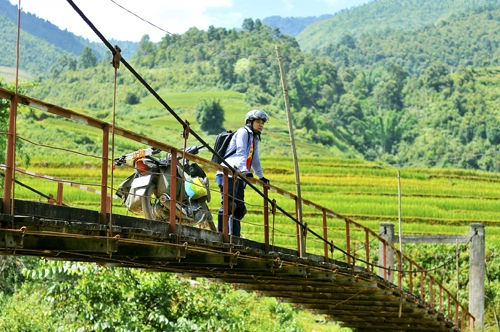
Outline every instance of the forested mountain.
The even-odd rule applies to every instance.
[[[373,62],[369,69],[355,63],[357,47],[345,49],[348,57],[352,56],[354,60],[335,64],[331,60],[332,54],[319,55],[302,53],[295,39],[250,19],[245,20],[242,30],[209,27],[208,32],[192,28],[183,35],[168,36],[159,43],[152,43],[146,35],[131,62],[148,80],[149,84],[162,91],[186,91],[231,90],[243,93],[247,107],[263,107],[276,117],[285,118],[280,75],[274,47],[279,43],[285,63],[289,93],[294,123],[298,131],[298,137],[324,146],[326,155],[332,146],[345,151],[345,157],[360,152],[366,159],[401,164],[449,165],[490,170],[497,170],[496,152],[500,143],[500,108],[496,102],[496,82],[500,82],[500,76],[497,68],[478,66],[494,63],[477,61],[477,67],[470,67],[479,55],[493,59],[499,48],[494,36],[491,43],[483,42],[476,36],[487,36],[489,30],[482,32],[471,22],[482,22],[485,29],[493,29],[499,16],[496,9],[485,9],[458,16],[452,21],[443,21],[440,25],[409,32],[403,37],[384,40],[373,38],[388,50],[400,48],[406,51],[385,62]],[[83,70],[69,70],[62,68],[33,92],[38,97],[63,106],[69,105],[99,111],[110,108],[109,90],[98,88],[106,79],[106,64],[100,63]],[[130,75],[124,75],[119,81],[118,97],[129,108],[135,108],[129,100],[139,101],[148,95]],[[422,64],[417,63],[425,54],[421,49],[404,46],[404,40],[424,40],[429,45],[443,44],[440,36],[446,33],[463,37],[454,43],[471,47],[435,48]],[[463,59],[452,67],[439,59]],[[156,113],[150,106],[149,114]]]
[[[308,51],[324,47],[330,44],[338,43],[345,34],[356,37],[366,34],[370,35],[375,32],[379,32],[388,29],[404,31],[418,29],[447,19],[453,14],[465,12],[478,7],[494,4],[498,4],[500,0],[442,0],[438,1],[432,0],[377,0],[351,10],[345,10],[330,18],[313,23],[305,28],[296,38],[303,50]]]
[[[33,53],[40,57],[40,66],[29,57],[20,63],[21,68],[29,71],[33,74],[41,74],[47,72],[57,59],[52,57],[50,53],[59,52],[72,54],[79,57],[86,46],[91,48],[99,60],[103,59],[110,56],[109,52],[102,43],[91,42],[87,39],[76,35],[66,30],[62,30],[50,22],[40,18],[33,14],[21,11],[21,29],[23,33],[22,38],[27,40],[26,44],[28,48],[22,52],[23,55],[27,53]],[[2,41],[2,50],[0,50],[0,66],[15,66],[15,46],[17,31],[17,18],[18,14],[17,5],[13,5],[7,0],[0,0],[0,35],[5,37]],[[110,43],[114,44],[119,44],[124,57],[129,58],[136,50],[138,43],[129,41],[118,41],[110,38]]]
[[[316,54],[327,55],[338,67],[356,67],[371,68],[383,66],[393,63],[403,67],[408,73],[421,75],[429,65],[439,61],[447,65],[448,69],[452,71],[456,70],[458,66],[470,66],[479,67],[500,65],[500,37],[497,32],[500,28],[500,4],[476,8],[467,12],[452,15],[448,18],[422,28],[407,31],[387,29],[356,37],[352,35],[345,34],[338,43],[328,45],[320,51],[315,51]]]
[[[58,58],[66,54],[72,56],[70,53],[46,41],[31,35],[21,30],[20,57],[20,68],[29,72],[33,75],[39,75],[48,72],[53,64],[56,63]],[[0,65],[10,67],[15,67],[16,63],[16,51],[17,29],[16,23],[5,16],[0,14],[0,34],[2,38],[2,47],[0,47]]]
[[[273,28],[278,28],[282,34],[287,34],[295,37],[306,27],[312,23],[321,20],[334,16],[331,14],[325,14],[320,16],[298,17],[289,17],[273,16],[267,17],[262,20],[262,23],[269,26]]]

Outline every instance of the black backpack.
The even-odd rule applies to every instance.
[[[212,156],[211,161],[220,164],[223,160],[224,159],[232,155],[237,151],[235,150],[226,155],[226,151],[229,144],[235,132],[234,132],[230,130],[226,130],[218,134],[215,140],[215,142],[213,148],[219,155],[223,157],[224,158],[222,159],[215,154],[212,154]],[[250,140],[250,136],[248,133],[248,140]]]

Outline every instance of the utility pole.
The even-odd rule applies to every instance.
[[[302,201],[300,185],[300,176],[296,151],[292,119],[290,112],[290,107],[288,93],[286,83],[285,75],[279,46],[275,45],[277,55],[279,64],[280,71],[285,104],[288,125],[291,145],[293,158],[295,175],[296,179],[296,184],[297,202],[296,209],[297,219],[300,223],[297,228],[299,237],[298,241],[299,243],[299,251],[300,257],[304,257],[306,252],[305,243],[305,237],[302,219]]]

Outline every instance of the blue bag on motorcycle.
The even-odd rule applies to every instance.
[[[196,177],[191,179],[191,181],[185,181],[185,190],[187,195],[192,199],[198,199],[202,197],[207,196],[207,190],[204,182],[200,177]]]

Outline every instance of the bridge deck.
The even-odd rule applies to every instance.
[[[297,256],[297,251],[275,246],[267,253],[264,244],[241,238],[233,238],[231,243],[223,243],[223,234],[180,224],[172,234],[168,223],[112,214],[112,233],[108,234],[109,224],[99,224],[99,212],[47,204],[15,200],[14,205],[14,215],[0,213],[0,254],[39,256],[51,259],[87,262],[95,262],[107,266],[140,268],[152,271],[174,272],[187,276],[201,276],[215,281],[232,283],[238,288],[278,298],[285,302],[294,303],[301,308],[310,309],[348,327],[363,331],[459,331],[458,327],[443,314],[410,293],[401,290],[366,269],[330,259],[325,262],[325,257],[309,254],[302,258]]]

